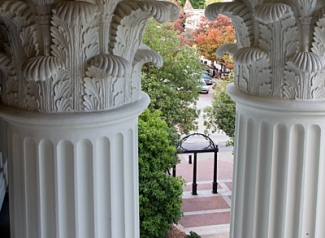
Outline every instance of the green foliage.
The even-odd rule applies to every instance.
[[[211,4],[214,3],[219,2],[223,2],[223,0],[205,0],[205,7],[206,7]]]
[[[182,201],[182,188],[184,181],[179,177],[175,178],[166,174],[166,168],[172,168],[178,161],[176,153],[176,149],[169,137],[168,128],[167,124],[160,118],[161,112],[157,111],[152,113],[147,109],[139,118],[138,126],[139,136],[138,140],[139,158],[139,193],[140,215],[140,234],[141,238],[158,238],[165,237],[167,231],[171,228],[170,224],[176,224],[182,215],[180,210]]]
[[[205,0],[190,0],[190,2],[193,8],[196,9],[204,9],[205,5]],[[186,0],[181,0],[181,6],[184,7]]]
[[[204,108],[204,120],[205,118],[204,124],[206,128],[205,132],[207,135],[209,130],[213,133],[218,130],[221,130],[227,134],[231,139],[229,143],[232,146],[235,133],[235,121],[236,107],[235,103],[229,96],[225,91],[226,87],[231,81],[224,80],[220,80],[217,84],[215,88],[216,89],[213,98],[212,106]]]
[[[190,234],[185,237],[188,238],[201,238],[201,236],[200,236],[196,233],[192,231],[190,231]]]
[[[195,49],[186,45],[180,46],[180,37],[174,29],[174,25],[171,23],[158,24],[152,20],[148,23],[143,39],[143,43],[147,45],[153,50],[159,53],[162,57],[164,61],[164,65],[160,68],[156,68],[153,64],[146,64],[143,69],[142,84],[142,90],[150,95],[151,101],[149,108],[152,112],[158,109],[162,111],[162,116],[165,120],[170,128],[178,128],[179,132],[186,133],[197,129],[197,124],[195,121],[200,112],[195,108],[198,97],[198,81],[201,71],[201,65],[199,56]]]

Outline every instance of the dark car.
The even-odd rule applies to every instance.
[[[228,78],[228,76],[230,72],[228,71],[222,71],[221,73],[220,71],[220,76],[222,79],[227,78]]]

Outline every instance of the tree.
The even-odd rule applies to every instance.
[[[178,161],[176,153],[176,149],[173,145],[173,142],[169,139],[168,128],[167,124],[160,118],[161,112],[157,111],[152,113],[147,109],[139,117],[138,129],[139,167],[139,194],[140,216],[140,234],[141,238],[158,238],[165,237],[172,224],[176,224],[182,215],[181,211],[182,195],[182,188],[184,181],[179,177],[173,177],[166,174],[166,168],[172,168]]]
[[[223,0],[206,0],[205,3],[205,7],[213,3],[219,2],[223,2]]]
[[[228,80],[220,80],[215,87],[215,92],[213,96],[212,106],[204,108],[204,114],[203,116],[205,120],[204,124],[206,127],[205,133],[208,134],[209,130],[213,133],[218,130],[220,130],[226,133],[226,135],[230,137],[230,141],[227,143],[233,145],[235,133],[235,123],[236,107],[235,103],[226,92],[226,87],[229,83],[233,81],[232,79]]]
[[[193,8],[196,9],[204,9],[205,5],[205,0],[190,0],[190,2]],[[180,6],[181,5],[183,7],[184,7],[186,0],[181,0]]]
[[[181,8],[179,8],[179,15],[178,19],[172,22],[174,25],[174,30],[179,32],[180,34],[184,32],[186,19],[186,15],[183,9]]]
[[[219,59],[216,58],[216,51],[221,45],[229,43],[233,43],[235,40],[235,31],[230,19],[223,15],[219,15],[217,19],[213,21],[209,21],[203,16],[201,22],[199,25],[198,29],[193,33],[193,37],[197,45],[197,48],[201,55],[203,55],[206,59],[214,61],[218,60],[224,62],[228,68],[233,68],[233,63],[232,58],[228,56],[224,56],[223,58]]]
[[[162,111],[162,116],[166,121],[169,127],[173,128],[177,127],[180,133],[187,133],[197,128],[197,124],[195,121],[200,112],[195,108],[198,97],[198,82],[201,72],[201,65],[199,57],[195,49],[186,45],[181,46],[178,32],[174,31],[174,27],[172,23],[157,24],[155,21],[149,21],[146,31],[143,38],[143,43],[147,45],[153,50],[159,53],[162,57],[164,61],[164,65],[160,68],[156,68],[151,64],[146,64],[143,69],[142,86],[142,90],[150,95],[151,101],[149,108],[152,112],[158,109]]]

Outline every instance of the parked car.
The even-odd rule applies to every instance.
[[[200,79],[202,81],[203,81],[208,85],[212,85],[213,81],[212,83],[212,78],[204,74],[203,74]]]
[[[221,73],[220,71],[220,76],[222,79],[227,78],[228,78],[228,77],[230,73],[230,71],[222,71]]]
[[[199,88],[202,89],[198,92],[203,93],[204,93],[208,94],[209,92],[209,87],[205,82],[204,80],[200,80],[199,83]]]

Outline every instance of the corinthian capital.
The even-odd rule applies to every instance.
[[[220,48],[217,53],[219,56],[226,52],[234,56],[235,66],[235,85],[241,90],[249,94],[287,99],[320,100],[325,100],[325,2],[321,0],[284,0],[280,1],[266,0],[236,0],[228,3],[215,3],[208,6],[205,13],[208,19],[213,20],[221,13],[230,17],[234,24],[236,31],[237,46],[230,45]]]
[[[0,42],[1,100],[3,104],[20,109],[47,112],[99,111],[114,108],[137,101],[140,97],[141,85],[141,65],[149,59],[154,60],[157,65],[161,65],[161,58],[142,44],[142,38],[148,19],[153,17],[161,23],[178,17],[178,9],[173,3],[150,0],[145,1],[139,0],[86,0],[82,1],[48,0],[0,0]],[[144,48],[147,53],[143,54]]]

